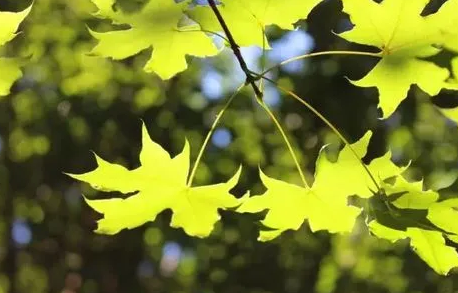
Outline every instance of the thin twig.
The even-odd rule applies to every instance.
[[[262,100],[263,95],[259,87],[255,84],[256,79],[251,73],[240,51],[240,47],[235,40],[224,19],[221,14],[214,0],[207,0],[210,6],[218,20],[229,42],[229,44],[240,65],[241,69],[243,70],[246,76],[246,83],[251,85],[255,93],[256,97],[260,100]]]
[[[273,84],[279,89],[287,94],[302,104],[306,107],[321,120],[339,137],[350,150],[363,168],[371,180],[374,184],[378,191],[383,190],[380,186],[372,173],[369,169],[367,165],[363,162],[361,158],[353,147],[349,142],[337,128],[326,118],[316,109],[310,104],[301,98],[293,92],[281,86],[273,80],[267,77],[260,75],[257,76],[261,78],[266,80]]]
[[[295,164],[299,174],[302,182],[305,189],[310,189],[310,188],[306,180],[303,172],[302,171],[301,166],[292,146],[289,140],[287,135],[276,116],[274,114],[265,103],[266,102],[260,101],[258,100],[259,105],[263,108],[272,120],[275,125],[279,131],[290,153]]]
[[[370,52],[356,51],[323,51],[319,52],[315,52],[302,55],[287,59],[265,70],[257,76],[264,76],[269,72],[275,69],[292,62],[308,58],[326,55],[350,55],[369,56],[378,58],[382,58],[383,57],[382,52],[374,53]]]
[[[207,146],[209,141],[215,130],[217,125],[227,109],[228,109],[230,105],[239,92],[243,89],[245,85],[243,84],[239,86],[219,112],[216,117],[202,145],[195,162],[187,182],[187,187],[191,187],[198,167],[201,160],[204,152]]]

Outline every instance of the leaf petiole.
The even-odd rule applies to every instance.
[[[178,32],[202,32],[210,34],[220,38],[228,43],[229,43],[229,41],[226,37],[219,33],[208,30],[202,29],[197,29],[183,30],[177,29]]]
[[[326,124],[349,148],[350,150],[358,160],[363,168],[370,178],[371,180],[379,191],[382,190],[375,178],[369,169],[364,163],[361,158],[354,149],[349,142],[335,126],[316,109],[311,105],[307,102],[299,97],[298,95],[291,91],[281,86],[270,78],[256,74],[259,76],[275,85],[279,89],[295,99],[306,107],[314,114]]]
[[[292,62],[296,61],[313,57],[328,55],[351,55],[368,56],[382,58],[383,56],[383,52],[374,53],[370,52],[358,51],[320,51],[322,52],[317,52],[301,55],[287,59],[265,70],[257,76],[264,76],[268,73],[275,69]]]
[[[266,104],[262,100],[256,99],[258,103],[266,112],[270,117],[281,134],[283,139],[285,142],[296,166],[301,178],[301,180],[305,188],[308,189],[310,188],[306,180],[296,155],[295,154],[294,150],[287,136],[280,123],[276,117]]]
[[[191,187],[195,174],[207,145],[219,122],[225,112],[229,107],[232,102],[237,95],[237,94],[247,85],[243,84],[242,85],[237,88],[237,89],[231,96],[217,115],[200,149],[197,157],[188,179],[187,186]]]

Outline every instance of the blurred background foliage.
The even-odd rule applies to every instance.
[[[138,166],[141,118],[145,121],[154,140],[174,154],[181,150],[185,136],[190,140],[194,158],[224,98],[228,97],[244,78],[229,49],[211,60],[190,59],[190,69],[167,82],[141,71],[149,51],[122,62],[114,62],[87,54],[95,43],[86,29],[108,30],[110,24],[89,15],[96,10],[89,0],[36,0],[30,15],[21,26],[22,33],[4,48],[5,55],[28,57],[29,61],[24,67],[24,77],[16,83],[10,95],[0,100],[0,259],[1,265],[0,292],[34,293],[51,292],[73,293],[156,292],[230,293],[307,292],[328,293],[335,292],[458,293],[458,279],[454,273],[448,277],[438,276],[412,253],[406,242],[394,244],[372,238],[361,223],[348,235],[311,234],[306,224],[298,232],[287,232],[271,243],[256,242],[259,215],[236,216],[224,211],[222,221],[209,239],[194,239],[168,226],[170,213],[165,212],[153,223],[113,236],[96,235],[92,231],[99,216],[83,202],[81,195],[104,197],[86,186],[72,181],[62,172],[83,173],[95,167],[92,149],[106,159],[132,167]],[[424,179],[427,188],[443,188],[443,197],[456,195],[458,136],[456,125],[443,117],[418,88],[412,87],[408,97],[389,120],[378,120],[376,89],[355,88],[343,76],[356,79],[364,75],[375,61],[369,57],[329,56],[295,62],[274,73],[273,78],[313,104],[353,142],[369,129],[376,132],[366,160],[391,149],[396,162],[403,164],[410,162],[409,177],[413,180]],[[295,167],[276,129],[246,91],[238,97],[215,133],[196,176],[196,184],[224,181],[240,164],[244,164],[244,174],[235,192],[238,197],[249,187],[255,194],[263,191],[257,174],[259,165],[270,175],[294,182],[299,180]],[[344,42],[331,33],[348,29],[350,24],[346,16],[340,12],[341,4],[335,1],[324,1],[296,31],[286,33],[273,28],[269,31],[273,50],[266,55],[269,64],[314,50],[353,49],[371,50]],[[266,101],[278,114],[293,140],[307,175],[311,180],[315,160],[322,145],[331,144],[327,152],[335,153],[340,145],[338,139],[319,119],[271,86],[266,86]],[[444,107],[458,106],[458,92],[443,91],[433,102]],[[243,53],[253,69],[259,68],[262,49],[244,48]],[[0,10],[19,11],[30,5],[30,1],[0,0]],[[118,3],[125,9],[137,9],[142,1],[123,0]],[[432,1],[425,13],[434,11],[445,1]],[[440,54],[436,61],[446,63],[448,54]]]

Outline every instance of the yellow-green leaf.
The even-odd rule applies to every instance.
[[[434,26],[440,33],[441,39],[439,43],[449,50],[454,51],[458,53],[458,1],[454,0],[447,0],[442,6],[439,13],[434,14],[428,17],[430,25]]]
[[[23,75],[20,68],[22,62],[17,58],[10,58],[0,57],[0,97],[8,95],[10,93],[10,89],[13,83]],[[22,11],[17,13],[13,12],[0,12],[0,46],[2,46],[6,43],[11,40],[17,35],[16,32],[20,24],[30,12],[32,6],[30,6]]]
[[[458,26],[458,17],[447,18],[453,13],[453,8],[458,0],[451,0],[447,2],[454,2],[447,5],[434,14],[426,17],[420,15],[429,0],[387,0],[377,3],[372,0],[343,0],[344,10],[349,16],[355,27],[339,35],[347,40],[366,45],[378,47],[381,51],[382,58],[375,67],[363,78],[357,81],[352,81],[355,85],[363,87],[377,87],[379,92],[379,106],[383,112],[383,118],[390,116],[395,110],[402,100],[404,100],[411,85],[416,84],[424,91],[430,95],[436,95],[445,85],[445,81],[449,75],[448,69],[440,67],[429,61],[422,60],[422,58],[430,57],[437,54],[440,50],[434,45],[444,45],[450,41],[450,34],[444,31],[455,31]]]
[[[22,11],[17,13],[13,12],[0,12],[0,20],[1,24],[0,29],[0,46],[4,45],[7,42],[11,40],[16,36],[16,32],[20,24],[30,12],[32,6],[29,7]]]
[[[164,79],[168,79],[187,68],[186,56],[208,57],[216,55],[218,51],[211,39],[204,33],[200,31],[198,26],[194,24],[184,27],[178,26],[183,17],[183,11],[189,3],[185,1],[176,4],[174,0],[149,0],[139,13],[125,14],[120,11],[112,11],[113,1],[107,1],[97,0],[93,2],[99,7],[99,15],[107,17],[115,23],[127,25],[131,28],[101,33],[91,31],[91,34],[100,42],[93,48],[92,53],[100,56],[112,58],[116,60],[123,59],[135,55],[141,51],[149,48],[153,49],[151,57],[143,68],[147,72],[154,72]]]
[[[423,181],[413,182],[409,182],[401,176],[397,176],[394,184],[383,184],[383,187],[388,197],[394,195],[400,195],[393,202],[392,200],[393,205],[399,208],[404,209],[427,209],[434,203],[438,200],[439,196],[437,192],[431,190],[423,191]]]
[[[445,86],[446,89],[458,91],[458,57],[455,57],[451,62],[451,67],[453,76],[454,77],[447,81],[447,82]],[[456,123],[458,123],[458,107],[454,108],[443,108],[437,107],[444,116],[445,116]],[[456,38],[457,42],[458,42],[458,35]],[[458,44],[457,45],[457,53],[458,51]]]
[[[434,224],[442,229],[454,234],[458,235],[458,198],[453,198],[433,204],[429,209],[427,218]]]
[[[21,63],[18,58],[6,58],[0,57],[0,97],[8,95],[10,93],[10,89],[13,83],[23,75],[20,69]]]
[[[260,241],[267,241],[276,237],[284,231],[289,229],[296,230],[300,227],[304,220],[308,220],[312,231],[327,230],[332,233],[351,231],[357,217],[360,213],[360,208],[355,207],[348,204],[348,196],[353,195],[358,195],[366,198],[371,196],[376,187],[359,161],[347,145],[340,153],[336,162],[330,162],[322,150],[316,164],[315,181],[310,189],[268,177],[261,172],[261,179],[267,190],[264,194],[248,198],[236,211],[241,212],[255,213],[268,209],[267,214],[262,224],[274,230],[260,232]],[[390,161],[390,154],[372,161],[367,167],[378,181],[400,174],[404,169],[396,166]],[[361,157],[365,155],[371,135],[369,131],[364,137],[352,145],[355,152]]]
[[[411,245],[415,252],[432,268],[439,274],[446,275],[453,268],[458,266],[458,254],[454,248],[446,245],[443,237],[441,233],[436,231],[431,231],[415,228],[408,228],[407,233],[411,240]]]
[[[395,242],[402,239],[410,238],[410,244],[413,249],[419,256],[424,261],[439,274],[446,275],[453,268],[458,266],[458,255],[456,251],[453,247],[447,246],[441,232],[411,227],[408,228],[404,231],[393,229],[380,224],[376,221],[371,221],[368,225],[372,233],[379,238],[386,239],[392,242]]]
[[[98,10],[95,14],[97,16],[103,17],[104,18],[115,17],[115,12],[113,9],[113,5],[115,4],[116,0],[92,0],[92,1],[96,6]]]
[[[243,1],[241,0],[223,0],[218,7],[225,21],[236,41],[240,46],[245,46],[256,45],[262,47],[267,43],[264,32],[267,25],[276,25],[285,30],[294,30],[293,24],[299,20],[306,19],[311,10],[323,0],[286,0],[282,1],[260,0]],[[217,32],[222,31],[221,27],[213,12],[209,6],[199,6],[192,9],[188,10],[188,14],[206,30]]]
[[[226,183],[194,187],[187,186],[187,180],[189,168],[189,146],[187,142],[182,152],[173,158],[159,145],[151,140],[143,124],[143,144],[140,156],[141,166],[133,170],[129,170],[119,165],[109,163],[96,156],[98,167],[93,171],[83,174],[67,174],[74,178],[88,183],[98,190],[107,191],[118,191],[125,194],[136,192],[126,198],[115,198],[100,200],[85,199],[87,203],[95,210],[103,214],[103,218],[98,221],[98,228],[96,232],[106,234],[114,234],[125,228],[132,229],[156,218],[157,214],[166,209],[171,209],[173,213],[171,223],[171,227],[182,228],[190,236],[204,237],[210,234],[214,225],[220,218],[218,209],[224,209],[238,206],[242,201],[232,196],[229,192],[237,183],[240,174],[240,170]]]

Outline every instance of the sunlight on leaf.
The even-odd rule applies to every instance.
[[[458,199],[454,198],[455,199],[450,199],[435,203],[435,204],[430,207],[427,218],[433,223],[442,229],[454,234],[458,234]]]
[[[302,19],[306,19],[311,10],[323,0],[291,0],[277,1],[255,0],[248,1],[236,0],[224,0],[218,7],[236,42],[241,46],[246,46],[255,45],[262,47],[267,41],[263,32],[268,25],[276,25],[285,30],[294,30],[293,24]],[[213,12],[209,6],[200,6],[192,9],[188,10],[188,14],[205,29],[211,31],[222,31],[221,27]]]
[[[179,24],[183,17],[183,11],[189,3],[185,2],[177,3],[172,0],[149,0],[139,13],[125,14],[121,11],[113,11],[113,1],[103,0],[94,1],[99,10],[97,14],[112,20],[114,24],[125,24],[131,27],[127,29],[110,31],[102,33],[91,31],[91,33],[99,42],[93,49],[91,53],[104,57],[109,57],[116,60],[123,59],[133,56],[146,49],[153,48],[151,57],[143,68],[147,72],[154,72],[164,79],[169,79],[178,73],[186,70],[187,66],[186,56],[206,57],[215,55],[219,52],[211,39],[204,33],[200,31],[198,25],[192,24],[182,28]]]
[[[352,231],[356,218],[360,213],[361,209],[348,204],[348,196],[355,195],[366,198],[371,196],[376,187],[362,166],[360,162],[351,151],[347,145],[341,151],[336,162],[330,162],[322,148],[316,164],[315,181],[310,190],[305,188],[268,177],[261,172],[261,178],[267,190],[263,195],[253,196],[246,200],[236,211],[243,212],[256,213],[268,209],[267,216],[261,223],[275,231],[260,231],[260,241],[267,241],[276,237],[286,230],[290,229],[297,230],[307,218],[312,231],[326,230],[332,233]],[[400,174],[404,169],[392,164],[390,152],[382,157],[373,160],[367,167],[380,181]],[[372,133],[368,132],[364,137],[352,145],[357,154],[362,157],[366,154],[367,147]]]
[[[32,7],[32,5],[22,11],[17,13],[11,12],[0,12],[0,46],[4,45],[11,40],[17,35],[16,32],[18,28],[21,23],[29,13]],[[20,59],[14,58],[6,58],[0,57],[0,97],[8,95],[10,93],[10,89],[13,83],[23,75],[20,69],[21,63]]]
[[[454,267],[458,266],[458,255],[455,249],[446,245],[444,236],[450,237],[449,233],[455,233],[457,227],[453,223],[458,214],[451,209],[456,205],[456,201],[435,202],[439,199],[438,193],[430,190],[424,191],[422,182],[410,182],[399,176],[394,184],[384,184],[383,187],[386,194],[373,197],[370,201],[371,208],[368,221],[368,225],[370,232],[379,238],[386,239],[393,242],[403,239],[409,238],[411,246],[418,255],[432,268],[439,274],[445,275]]]
[[[458,0],[451,0],[436,13],[426,17],[420,15],[429,0],[384,0],[380,4],[370,0],[343,0],[344,12],[350,15],[351,22],[355,25],[352,29],[339,35],[349,41],[379,48],[383,55],[382,60],[364,77],[357,81],[351,81],[355,85],[363,87],[377,87],[379,92],[379,106],[383,112],[383,118],[389,117],[406,97],[411,85],[415,84],[431,96],[437,95],[441,89],[445,87],[445,81],[449,76],[448,69],[439,67],[432,62],[420,59],[433,56],[441,51],[435,45],[446,45],[453,37],[457,37],[458,18],[454,9],[457,4]]]
[[[173,213],[171,227],[182,228],[189,236],[206,237],[211,233],[214,225],[220,218],[218,210],[239,206],[243,199],[237,199],[228,192],[237,184],[240,173],[240,169],[228,182],[218,184],[194,187],[189,187],[186,183],[188,175],[190,150],[187,141],[182,152],[173,158],[159,145],[151,140],[145,126],[143,124],[142,147],[140,154],[141,166],[133,170],[129,170],[119,165],[107,162],[96,156],[98,166],[95,170],[82,174],[67,174],[74,178],[88,183],[96,189],[103,191],[118,191],[124,194],[138,192],[126,198],[117,198],[98,200],[85,199],[87,203],[96,211],[103,214],[104,218],[98,221],[98,228],[96,232],[104,234],[115,234],[125,228],[132,229],[150,221],[154,221],[158,214],[167,209],[171,209]]]

